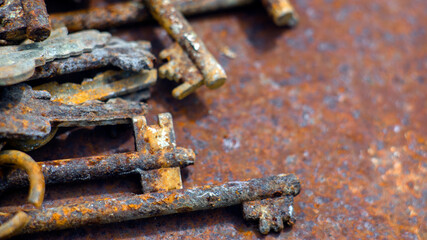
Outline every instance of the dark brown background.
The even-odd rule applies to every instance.
[[[427,239],[427,108],[427,0],[393,0],[385,1],[357,0],[294,0],[293,3],[300,15],[300,23],[295,29],[277,28],[260,5],[188,18],[195,30],[224,67],[228,75],[228,82],[221,88],[214,91],[203,88],[183,101],[174,100],[170,94],[175,84],[160,79],[152,91],[150,116],[167,111],[173,114],[178,146],[193,148],[197,154],[197,162],[183,171],[184,186],[189,187],[294,172],[302,181],[302,192],[295,199],[296,224],[282,232],[264,237],[258,233],[256,222],[244,222],[240,206],[133,221],[23,236],[27,239],[127,239],[131,238],[172,239],[185,237],[203,239],[248,239],[261,238],[304,239],[350,238]],[[37,160],[45,160],[129,151],[134,150],[131,126],[115,126],[87,129],[62,129],[55,139],[43,148],[29,154]],[[46,204],[53,200],[72,201],[76,198],[90,198],[95,195],[141,192],[137,176],[86,183],[47,187]],[[145,39],[152,41],[155,54],[172,42],[164,31],[153,22],[112,30],[113,34],[129,40]],[[0,204],[5,206],[25,202],[25,189],[2,197]],[[237,54],[236,59],[230,59],[221,52],[227,47]],[[101,5],[103,1],[90,1],[90,5]]]

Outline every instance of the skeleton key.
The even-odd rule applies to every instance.
[[[111,99],[105,103],[98,101],[94,101],[79,105],[68,105],[50,101],[51,95],[45,91],[35,91],[29,86],[25,84],[21,84],[0,89],[0,139],[6,139],[7,143],[20,149],[26,150],[33,149],[42,145],[48,141],[53,136],[55,132],[50,130],[54,127],[87,126],[124,124],[128,123],[133,116],[141,115],[146,112],[147,108],[145,103],[130,102],[120,99]]]
[[[94,48],[104,46],[111,37],[110,33],[101,33],[96,30],[88,30],[75,33],[69,35],[50,38],[42,42],[30,43],[21,45],[0,47],[0,86],[15,84],[24,81],[31,77],[34,73],[35,68],[43,65],[56,59],[79,55],[85,52],[92,51]]]
[[[243,203],[244,215],[246,219],[260,219],[260,231],[265,234],[271,230],[278,231],[283,229],[284,223],[292,225],[295,221],[293,207],[293,197],[299,194],[301,188],[299,179],[293,174],[281,175],[245,181],[230,182],[219,186],[209,185],[187,189],[174,190],[111,198],[104,198],[51,208],[45,208],[26,212],[32,218],[20,233],[31,233],[41,231],[47,231],[85,226],[89,224],[99,224],[146,218],[178,213],[225,207]],[[4,213],[0,217],[3,222],[13,214]]]
[[[118,96],[137,91],[148,88],[156,83],[157,77],[157,70],[153,69],[154,70],[146,70],[139,73],[124,71],[119,71],[109,70],[105,72],[97,74],[94,78],[84,79],[81,84],[71,83],[67,82],[67,83],[60,84],[54,81],[33,87],[34,90],[43,90],[47,91],[52,95],[51,100],[54,101],[66,104],[80,104],[92,100],[105,100],[109,98]],[[150,93],[147,91],[148,96],[144,96],[148,98]]]
[[[180,173],[180,167],[185,167],[194,164],[195,158],[194,152],[190,149],[176,147],[172,118],[170,113],[158,114],[158,125],[148,126],[145,117],[141,116],[132,118],[134,129],[136,152],[120,153],[89,157],[57,160],[42,162],[37,162],[43,173],[46,184],[54,184],[97,179],[135,173],[141,173],[141,181],[144,192],[148,192],[161,190],[182,189],[182,183]],[[0,191],[7,189],[28,186],[28,181],[26,175],[22,170],[13,170],[0,180]]]
[[[155,57],[150,53],[151,45],[148,41],[133,41],[129,42],[115,37],[111,37],[103,48],[94,48],[91,52],[81,54],[78,56],[70,58],[61,59],[48,63],[43,66],[36,68],[34,73],[29,79],[34,79],[52,77],[65,74],[109,66],[119,67],[123,70],[137,72],[152,69],[154,66]]]
[[[121,25],[139,22],[149,19],[150,15],[145,5],[139,1],[126,1],[122,2],[117,2],[98,7],[92,7],[88,9],[84,9],[62,13],[54,13],[50,16],[53,24],[64,24],[71,31],[79,31],[85,29],[102,29],[120,26]],[[231,9],[241,6],[246,6],[260,1],[257,0],[174,0],[173,3],[177,9],[187,16],[222,10]],[[297,15],[289,0],[262,0],[262,3],[273,19],[274,23],[279,26],[287,26],[294,27],[298,20]]]
[[[197,35],[184,17],[181,12],[176,9],[174,4],[173,4],[168,0],[144,0],[145,5],[148,7],[152,15],[167,32],[181,47],[188,55],[191,60],[203,76],[203,82],[208,88],[213,89],[221,87],[225,82],[227,78],[225,71],[206,47],[201,39]]]

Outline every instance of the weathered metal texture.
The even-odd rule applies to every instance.
[[[160,66],[158,70],[160,78],[165,78],[179,83],[179,86],[178,86],[172,90],[172,95],[176,98],[181,100],[190,94],[203,85],[203,77],[199,70],[195,66],[191,60],[185,52],[181,48],[178,43],[174,43],[165,49],[160,52],[159,58],[167,62]]]
[[[72,11],[64,13],[55,13],[51,14],[52,25],[64,24],[70,31],[78,31],[86,29],[103,29],[147,20],[150,16],[149,12],[141,1],[128,1],[116,3],[106,5],[108,6],[96,7],[82,10]],[[176,8],[181,12],[186,15],[200,14],[201,13],[251,4],[258,0],[200,0],[196,1],[190,0],[181,0],[177,1],[174,1]]]
[[[37,91],[25,84],[22,84],[0,89],[0,138],[23,140],[32,139],[38,139],[46,137],[51,131],[52,126],[57,127],[112,125],[129,123],[131,117],[144,114],[148,107],[143,103],[129,102],[119,99],[111,99],[106,103],[98,101],[93,101],[78,105],[68,105],[51,101],[49,92],[43,91]]]
[[[274,23],[278,26],[295,26],[298,22],[298,16],[294,9],[289,0],[262,0],[262,2],[268,12],[274,21]]]
[[[24,11],[24,15],[27,26],[26,33],[28,38],[32,40],[37,42],[42,41],[48,38],[51,32],[51,28],[49,18],[44,0],[21,0],[22,6]]]
[[[105,100],[114,97],[120,96],[131,92],[135,92],[142,89],[146,89],[155,84],[157,79],[157,70],[146,70],[139,73],[109,70],[105,72],[97,74],[94,78],[84,79],[81,84],[78,84],[69,82],[61,84],[55,81],[52,81],[32,88],[35,90],[43,90],[48,91],[51,95],[51,101],[60,102],[66,104],[80,104],[92,100]]]
[[[9,44],[16,43],[26,39],[26,30],[27,24],[24,15],[24,11],[22,7],[21,0],[7,0],[0,5],[0,17],[1,21],[0,28],[0,45],[4,45]]]
[[[135,132],[135,141],[140,143],[144,146],[141,151],[114,154],[88,157],[56,160],[42,162],[38,162],[39,167],[44,176],[46,184],[53,184],[75,182],[111,177],[116,177],[122,175],[143,173],[145,171],[164,168],[179,168],[194,164],[195,159],[195,155],[192,150],[175,146],[175,138],[158,137],[159,134],[149,137],[154,133],[148,133],[142,136]],[[23,187],[28,185],[28,181],[25,173],[21,170],[17,169],[6,174],[0,179],[0,192],[12,188]],[[159,114],[159,122],[161,126],[151,126],[143,125],[142,128],[157,129],[168,134],[173,134],[172,119],[169,113]],[[156,149],[149,147],[152,145],[163,145],[169,143],[173,145],[168,148]],[[172,175],[172,179],[166,177],[166,180],[175,180],[169,185],[176,184],[176,178]],[[144,175],[145,182],[153,180],[153,184],[161,185],[161,183],[155,183],[154,179],[148,179]],[[147,145],[150,151],[145,151]],[[165,122],[170,123],[165,126]],[[145,118],[141,116],[136,118]]]
[[[82,54],[84,52],[91,52],[94,48],[104,46],[111,36],[108,32],[101,33],[96,30],[88,30],[68,35],[50,38],[42,42],[32,43],[20,45],[8,46],[0,47],[0,86],[5,86],[15,84],[26,80],[32,76],[35,68],[43,65],[56,59],[65,58]]]
[[[97,199],[93,201],[87,201],[80,203],[67,205],[56,208],[45,208],[41,210],[27,211],[31,219],[21,233],[28,233],[78,227],[90,224],[95,224],[117,222],[172,214],[186,212],[217,208],[240,204],[247,201],[285,196],[293,197],[299,194],[301,186],[299,180],[296,176],[291,174],[287,175],[281,175],[245,181],[237,181],[231,182],[218,186],[209,185],[187,189],[166,191],[122,197]],[[4,216],[0,216],[0,219],[4,219],[8,214]]]
[[[227,78],[226,74],[222,67],[206,47],[202,40],[197,35],[190,25],[179,10],[177,10],[170,0],[145,0],[144,2],[150,10],[151,13],[157,21],[176,42],[180,45],[203,75],[203,82],[208,88],[215,89],[221,87],[225,82]]]
[[[361,0],[298,0],[292,2],[300,17],[299,26],[289,31],[275,26],[260,5],[253,7],[189,18],[191,25],[226,70],[229,80],[224,87],[214,91],[204,88],[180,101],[174,99],[169,92],[176,86],[160,79],[147,103],[154,109],[149,114],[170,111],[173,115],[177,141],[180,146],[195,149],[198,162],[182,172],[184,188],[199,186],[209,183],[218,184],[239,179],[256,178],[286,172],[294,172],[300,179],[303,187],[295,202],[294,209],[295,225],[279,233],[266,235],[263,239],[338,239],[349,238],[426,239],[426,203],[427,113],[427,68],[426,1],[408,0],[381,1]],[[262,237],[257,225],[244,222],[240,206],[199,212],[177,214],[164,217],[29,235],[26,239],[178,239],[182,238],[207,239],[257,239]],[[134,146],[132,129],[125,126],[62,130],[46,146],[30,153],[35,160],[56,159],[132,151]],[[54,207],[53,200],[60,200],[69,204],[103,195],[114,196],[141,192],[138,178],[116,178],[93,183],[50,186],[44,204]],[[158,26],[141,25],[116,30],[115,35],[129,40],[144,39],[152,41],[154,53],[171,44],[169,36]],[[0,198],[0,207],[25,203],[26,192],[12,192]],[[225,46],[237,54],[232,60],[219,53]],[[101,6],[101,1],[92,1],[91,6]],[[54,5],[54,0],[46,5]]]
[[[51,77],[98,68],[109,66],[118,67],[123,70],[137,72],[145,70],[152,69],[154,66],[155,57],[150,52],[151,46],[149,42],[145,41],[133,41],[129,42],[121,39],[113,37],[107,43],[107,45],[101,48],[97,48],[88,53],[84,53],[78,56],[54,61],[35,69],[34,73],[29,79],[35,79]]]
[[[52,184],[73,182],[77,182],[137,173],[141,170],[147,170],[172,167],[185,167],[194,164],[195,159],[194,154],[191,150],[183,148],[178,148],[173,151],[165,153],[157,152],[150,154],[137,152],[121,153],[89,157],[65,159],[42,162],[38,162],[39,167],[41,168],[47,184]],[[28,181],[24,172],[20,170],[15,170],[6,175],[0,181],[0,192],[11,188],[24,187],[28,185]]]
[[[34,160],[28,155],[22,152],[14,150],[8,150],[0,152],[0,165],[4,168],[1,170],[5,171],[5,167],[10,168],[19,168],[25,170],[29,178],[30,188],[27,202],[40,209],[44,198],[45,188],[45,184],[44,180],[43,175],[40,168]],[[21,208],[17,213],[10,217],[6,218],[7,220],[3,222],[0,227],[0,239],[8,238],[12,236],[20,233],[23,228],[27,225],[31,218]]]
[[[26,173],[23,177],[28,177],[30,188],[27,201],[36,207],[41,207],[44,198],[45,188],[45,184],[44,179],[41,168],[39,166],[30,156],[22,152],[15,150],[5,150],[0,152],[0,166],[2,166],[1,171],[8,170],[4,168],[16,168],[23,169]]]
[[[158,125],[148,126],[145,117],[141,116],[133,118],[133,127],[135,138],[135,150],[147,154],[155,152],[165,153],[174,152],[176,151],[176,143],[175,130],[174,132],[172,117],[170,113],[158,114]],[[148,170],[140,169],[139,172],[141,175],[141,184],[144,192],[153,192],[163,190],[181,189],[182,187],[181,169],[178,166],[166,165],[161,169],[156,169]],[[172,156],[178,159],[191,159],[193,164],[195,157],[195,153],[191,150],[187,150]]]
[[[272,229],[276,232],[281,232],[284,228],[284,224],[292,226],[295,222],[294,212],[293,207],[293,196],[284,196],[282,197],[274,198],[270,198],[246,202],[243,203],[243,212],[246,219],[255,220],[259,220],[259,229],[262,234],[268,234]]]
[[[0,45],[13,44],[19,43],[27,38],[36,41],[42,41],[49,37],[51,29],[49,18],[44,1],[45,0],[8,0],[0,3],[0,17],[1,21],[0,28]]]

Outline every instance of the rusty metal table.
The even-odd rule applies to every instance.
[[[159,80],[148,103],[152,105],[151,116],[168,110],[173,114],[177,140],[179,146],[193,148],[197,154],[197,162],[184,170],[184,186],[188,187],[293,172],[302,180],[302,193],[295,198],[296,225],[278,234],[270,234],[264,239],[339,239],[346,238],[427,239],[427,29],[427,1],[417,0],[370,1],[320,0],[297,0],[293,2],[300,15],[300,24],[294,29],[277,28],[260,6],[255,6],[188,18],[195,30],[224,67],[229,77],[228,82],[218,90],[201,89],[195,94],[181,101],[173,99],[169,93],[175,85],[165,80]],[[28,239],[175,239],[184,237],[202,239],[254,239],[264,237],[258,232],[256,223],[244,222],[240,206],[228,208],[160,217],[149,219],[24,236]],[[29,154],[36,160],[44,160],[120,152],[134,150],[131,126],[68,129],[61,132],[46,146]],[[114,195],[140,192],[139,180],[129,177],[86,183],[47,187],[45,203],[49,205],[54,200],[69,202],[104,194]],[[144,39],[152,41],[155,53],[171,42],[165,32],[155,23],[134,25],[114,30],[113,34],[129,40]],[[2,196],[0,206],[9,206],[24,202],[25,190],[8,193],[8,197]],[[234,59],[227,57],[229,49],[237,55]]]

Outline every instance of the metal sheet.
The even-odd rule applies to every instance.
[[[270,234],[264,239],[330,239],[353,238],[422,239],[427,237],[427,186],[425,182],[427,170],[427,63],[426,1],[390,1],[300,0],[292,2],[300,16],[300,24],[292,30],[276,27],[259,4],[254,7],[188,18],[194,29],[227,72],[228,81],[222,88],[215,90],[199,89],[196,94],[181,101],[175,99],[169,94],[176,85],[166,80],[159,80],[148,103],[152,106],[151,114],[169,111],[173,113],[177,144],[197,150],[197,163],[183,171],[183,188],[292,172],[301,179],[302,191],[294,200],[296,224],[279,234]],[[254,239],[262,237],[255,224],[244,221],[241,207],[178,214],[164,217],[24,236],[31,239],[175,239],[183,237],[203,239]],[[127,151],[133,148],[131,128],[72,129],[59,133],[55,140],[44,147],[29,154],[36,160],[55,159]],[[77,185],[47,187],[46,204],[58,199],[65,202],[89,199],[102,194],[116,196],[125,192],[140,193],[138,178],[119,178]],[[153,27],[140,24],[113,33],[128,40],[144,39],[152,41],[155,53],[171,42],[166,33],[157,26]],[[1,198],[0,207],[24,202],[25,190]],[[236,58],[230,59],[219,52],[227,47],[236,53]]]

